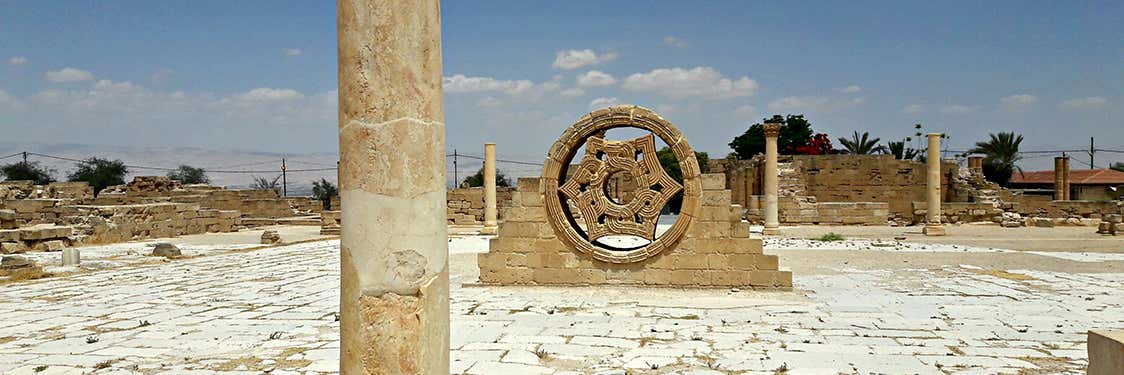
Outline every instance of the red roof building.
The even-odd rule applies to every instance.
[[[1070,178],[1071,196],[1073,200],[1089,200],[1118,199],[1124,192],[1124,172],[1111,169],[1075,169],[1070,171]],[[1026,172],[1021,173],[1015,172],[1011,179],[1011,187],[1026,189],[1052,189],[1054,184],[1054,170]]]

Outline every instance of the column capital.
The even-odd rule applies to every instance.
[[[943,136],[943,133],[928,133],[927,136],[929,138],[935,138],[933,137],[939,138]]]
[[[765,123],[763,125],[764,133],[766,137],[778,137],[781,129],[783,125],[779,123]]]

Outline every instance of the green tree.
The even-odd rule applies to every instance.
[[[1017,171],[1021,172],[1021,168],[1017,166],[1017,162],[1023,158],[1018,149],[1024,137],[1013,132],[1001,132],[997,134],[989,134],[990,140],[982,142],[977,142],[975,146],[969,153],[978,153],[984,155],[983,171],[986,179],[1002,186],[1008,186],[1012,175]]]
[[[781,130],[778,139],[778,152],[784,154],[794,154],[799,147],[808,145],[814,133],[811,128],[811,123],[801,115],[790,115],[786,117],[775,115],[771,118],[763,119],[762,123],[753,124],[743,134],[736,137],[728,144],[737,155],[738,159],[748,159],[765,151],[765,143],[763,123],[780,123],[784,125]]]
[[[907,138],[906,140],[894,142],[895,141],[888,142],[881,148],[881,153],[893,155],[897,160],[915,160],[921,155],[921,151],[910,147],[906,147],[906,143],[909,139]]]
[[[855,131],[851,139],[842,138],[838,138],[839,142],[844,146],[845,152],[844,153],[860,155],[868,155],[882,150],[882,146],[877,145],[881,138],[876,138],[870,139],[867,132],[862,133],[860,138],[859,132]]]
[[[664,170],[672,179],[681,184],[683,183],[683,177],[680,162],[675,155],[673,150],[668,147],[665,147],[657,151],[657,157]],[[708,173],[709,154],[705,152],[695,152],[695,157],[699,165],[701,173]],[[682,192],[672,197],[668,203],[668,207],[671,212],[678,213],[682,205]]]
[[[319,181],[313,181],[313,190],[312,190],[314,198],[322,202],[324,210],[331,210],[331,198],[338,195],[338,190],[334,185],[322,177]]]
[[[469,187],[482,187],[484,183],[483,168],[482,166],[476,173],[464,179],[462,185],[466,185]],[[510,180],[501,172],[497,169],[496,174],[496,187],[507,187],[511,186]]]
[[[5,175],[5,179],[10,181],[19,180],[27,180],[32,181],[37,185],[44,185],[55,181],[52,175],[55,171],[52,169],[41,165],[37,162],[19,162],[0,166],[0,171]]]
[[[1110,167],[1111,169],[1119,171],[1124,172],[1124,163],[1120,162],[1115,162],[1117,163],[1113,163]]]
[[[91,186],[94,192],[95,196],[102,190],[110,186],[125,184],[124,178],[128,171],[126,165],[120,160],[111,160],[94,157],[92,157],[77,164],[77,169],[72,173],[68,175],[68,181],[85,181]]]
[[[253,182],[249,186],[250,189],[257,190],[272,190],[280,194],[281,188],[279,182],[282,176],[280,174],[271,180],[265,177],[252,176]]]
[[[175,170],[171,171],[167,174],[168,178],[178,181],[183,184],[205,184],[211,182],[204,169],[194,167],[187,165],[180,165]]]

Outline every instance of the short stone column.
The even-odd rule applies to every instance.
[[[984,157],[980,156],[971,156],[967,158],[969,171],[983,176],[983,165]]]
[[[340,374],[449,374],[449,306],[444,154],[445,146],[443,115],[440,13],[439,0],[337,0],[340,183],[341,207]]]
[[[765,215],[764,235],[775,235],[779,234],[778,191],[778,138],[782,125],[777,123],[766,123],[764,126],[766,157],[764,175]]]
[[[485,143],[483,172],[484,198],[484,226],[479,234],[494,234],[498,233],[497,214],[496,189],[495,145],[495,143]]]
[[[1054,157],[1054,200],[1065,200],[1066,196],[1065,192],[1064,169],[1065,164],[1064,157]]]
[[[61,251],[62,265],[65,266],[76,266],[80,265],[80,253],[79,249],[75,248],[66,248]]]
[[[941,223],[941,172],[940,133],[927,133],[928,141],[927,166],[927,219],[923,231],[924,234],[930,236],[941,236],[945,235],[945,231]]]

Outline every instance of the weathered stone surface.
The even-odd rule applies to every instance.
[[[267,230],[262,233],[260,240],[261,244],[273,245],[282,243],[281,237],[276,231],[272,230]]]
[[[0,242],[0,253],[7,254],[17,253],[21,253],[31,251],[31,248],[21,242]]]
[[[4,255],[0,260],[0,269],[7,270],[14,270],[34,267],[36,266],[35,262],[24,256],[18,255]]]
[[[49,240],[36,243],[32,248],[33,250],[38,251],[60,251],[64,249],[67,245],[61,240]]]
[[[157,243],[152,251],[151,256],[160,256],[168,258],[173,258],[178,257],[183,255],[180,249],[174,245],[169,243]]]
[[[67,248],[62,250],[61,259],[62,257],[62,264],[65,266],[78,266],[81,262],[79,249],[75,248]]]

